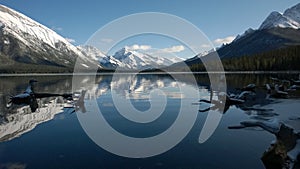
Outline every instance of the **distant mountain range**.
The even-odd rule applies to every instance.
[[[14,10],[0,4],[0,72],[30,72],[34,71],[35,72],[72,71],[77,57],[83,61],[82,68],[87,68],[89,64],[97,64],[100,69],[114,69],[118,67],[122,68],[126,70],[131,69],[144,69],[161,67],[170,65],[181,60],[177,58],[170,59],[159,56],[153,56],[135,51],[125,47],[118,51],[112,56],[107,55],[96,48],[91,46],[75,46],[52,30],[24,15]]]
[[[168,66],[175,63],[175,62],[179,62],[183,60],[177,57],[169,58],[149,55],[149,54],[139,52],[134,50],[130,50],[129,47],[125,47],[116,52],[113,56],[106,55],[98,49],[92,46],[79,46],[79,49],[86,55],[98,61],[100,64],[102,66],[109,69],[115,69],[118,67],[124,70],[141,70],[154,68],[158,68]]]
[[[47,72],[58,71],[64,71],[71,70],[75,62],[78,57],[87,62],[90,60],[84,56],[81,51],[70,43],[64,38],[59,35],[52,30],[42,25],[26,16],[7,7],[0,5],[0,67],[2,72],[9,71],[7,72],[14,71],[26,72],[37,71]]]
[[[82,69],[88,69],[88,64],[96,64],[101,70],[105,69],[112,70],[119,68],[126,70],[133,70],[150,69],[169,66],[177,67],[182,60],[178,58],[167,58],[160,56],[154,56],[129,49],[125,47],[121,49],[114,54],[110,56],[93,46],[75,46],[52,30],[41,24],[18,12],[0,4],[0,72],[14,73],[23,72],[72,72],[76,59],[82,60]],[[265,20],[257,30],[249,29],[242,35],[238,35],[234,41],[229,44],[225,44],[216,51],[219,55],[221,59],[226,59],[242,57],[284,48],[294,46],[300,45],[300,3],[288,9],[282,15],[278,12],[272,12]],[[185,61],[190,66],[201,63],[200,57],[208,57],[210,53],[204,55],[200,54]]]

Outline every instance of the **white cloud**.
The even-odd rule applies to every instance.
[[[230,36],[223,38],[219,38],[215,40],[214,39],[214,43],[218,45],[231,43],[235,38],[235,36]]]
[[[70,43],[74,43],[77,42],[73,39],[69,38],[64,38]]]
[[[177,53],[182,51],[185,50],[185,47],[181,45],[176,45],[178,46],[174,46],[167,48],[165,48],[161,49],[161,51],[169,53]]]
[[[147,50],[150,50],[152,47],[149,45],[141,45],[135,44],[131,46],[126,46],[126,48],[128,48],[130,50],[145,50],[143,51]]]
[[[104,38],[100,40],[102,41],[100,42],[109,43],[113,42],[113,39],[108,38]]]

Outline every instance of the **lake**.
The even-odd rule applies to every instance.
[[[72,89],[72,76],[68,75],[38,76],[0,76],[0,168],[50,168],[72,168],[77,169],[88,168],[92,169],[113,168],[128,168],[145,169],[149,168],[212,169],[220,168],[225,169],[239,168],[248,169],[262,169],[267,167],[261,159],[264,153],[276,139],[275,135],[259,127],[249,127],[238,129],[231,129],[227,127],[239,125],[243,121],[271,121],[276,119],[299,132],[300,126],[300,97],[299,90],[289,91],[289,98],[272,98],[266,93],[265,84],[275,83],[273,77],[281,79],[298,79],[298,74],[226,74],[227,93],[238,95],[241,91],[241,88],[252,83],[256,85],[256,91],[252,93],[251,102],[245,107],[238,105],[232,105],[224,112],[218,112],[218,110],[202,111],[212,106],[208,103],[199,103],[200,98],[209,100],[213,92],[213,99],[218,99],[216,91],[210,92],[210,80],[206,74],[194,74],[195,82],[190,81],[184,73],[177,79],[165,74],[123,74],[115,76],[108,74],[94,76],[84,75],[78,76],[77,81],[81,86]],[[7,109],[8,97],[24,92],[30,79],[34,79],[38,81],[34,86],[34,91],[42,93],[68,93],[86,91],[83,104],[77,104],[74,112],[74,102],[62,97],[49,97],[37,99],[39,108],[33,113],[29,106],[13,105]],[[216,129],[206,141],[199,143],[199,137],[209,113],[216,113],[222,116]],[[113,132],[120,133],[127,138],[136,138],[144,141],[144,148],[137,144],[131,144],[119,139],[124,137],[113,137],[104,124],[98,120],[99,113],[111,127]],[[154,138],[158,135],[165,138],[158,142],[145,141],[150,137]],[[145,158],[129,158],[120,154],[127,154],[134,156],[145,155]],[[117,144],[121,148],[97,146],[104,144]],[[181,123],[176,123],[177,127],[172,128],[181,115],[186,120]],[[158,151],[157,155],[138,154]],[[162,135],[166,130],[170,130],[170,134]],[[177,137],[183,137],[176,142]]]

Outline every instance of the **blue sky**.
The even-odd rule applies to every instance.
[[[71,1],[53,0],[49,1],[41,0],[0,0],[0,3],[14,9],[51,28],[64,37],[72,39],[74,45],[84,44],[93,33],[106,24],[120,17],[134,13],[145,12],[160,12],[172,14],[178,16],[187,20],[195,25],[204,32],[207,36],[216,46],[220,44],[215,42],[217,38],[221,43],[224,38],[229,39],[244,32],[247,28],[257,28],[268,15],[271,11],[277,11],[282,12],[286,9],[298,3],[298,0],[247,0],[243,1],[237,0],[192,0],[128,0],[91,1],[87,0],[82,1],[78,0]],[[168,48],[167,44],[166,46],[154,46],[157,48]]]

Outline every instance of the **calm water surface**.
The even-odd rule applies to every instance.
[[[273,99],[266,101],[266,92],[262,86],[266,83],[272,83],[269,75],[226,75],[228,92],[233,93],[238,92],[238,89],[250,83],[257,84],[256,94],[262,99],[253,106],[274,110],[268,114],[261,114],[255,110],[245,111],[236,106],[232,106],[224,114],[218,127],[212,136],[205,143],[199,144],[198,139],[208,113],[196,111],[210,105],[200,104],[192,104],[198,102],[199,98],[192,98],[181,93],[175,80],[166,75],[149,75],[124,75],[113,80],[111,75],[100,75],[95,78],[96,84],[90,85],[94,79],[89,76],[81,76],[82,84],[87,84],[85,90],[87,90],[84,102],[84,107],[80,107],[78,111],[74,113],[68,102],[60,97],[43,98],[38,100],[39,107],[36,112],[31,112],[29,106],[14,106],[9,109],[5,107],[10,95],[22,93],[28,85],[28,80],[33,78],[39,81],[35,86],[35,91],[46,93],[72,93],[72,76],[0,77],[0,168],[72,168],[76,169],[89,168],[93,169],[108,168],[159,168],[214,169],[218,168],[231,169],[235,168],[252,169],[265,168],[261,158],[265,150],[269,147],[271,142],[276,139],[274,135],[259,128],[251,128],[236,130],[229,130],[228,126],[236,125],[245,120],[262,119],[266,120],[276,118],[288,124],[297,130],[299,129],[300,106],[297,92],[293,93],[292,97],[288,99]],[[178,115],[182,98],[191,103],[189,108],[185,109],[183,113],[197,113],[197,118],[195,124],[188,134],[180,143],[170,150],[162,154],[149,158],[135,159],[117,156],[102,149],[89,138],[82,128],[77,118],[78,114],[89,115],[93,110],[88,107],[95,98],[101,111],[106,120],[115,130],[128,136],[142,138],[154,136],[161,133],[170,127]],[[151,106],[149,99],[150,92],[156,89],[164,91],[167,100],[167,104],[160,117],[152,122],[143,124],[130,121],[122,116],[118,111],[112,99],[112,92],[116,93],[118,97],[126,98],[137,110],[144,111],[148,110]],[[205,75],[195,75],[198,85],[193,85],[188,81],[181,81],[186,88],[196,89],[202,98],[208,99],[210,95],[209,86],[209,78]],[[284,78],[293,78],[297,75],[275,75]],[[159,98],[153,102],[160,102]]]

